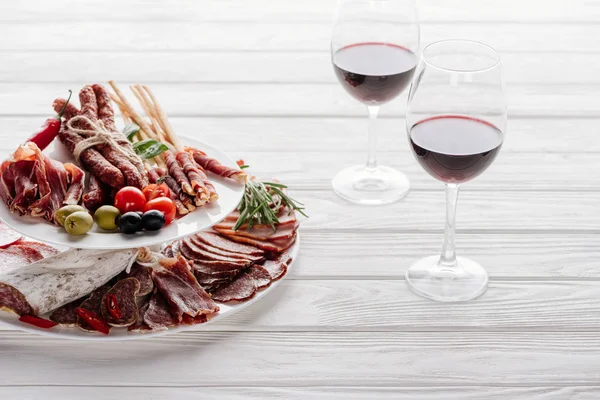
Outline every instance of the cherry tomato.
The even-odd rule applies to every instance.
[[[166,224],[170,223],[174,220],[176,213],[176,208],[174,202],[170,198],[166,197],[159,197],[154,199],[147,202],[144,211],[155,210],[161,211],[164,215]]]
[[[162,197],[170,197],[170,191],[167,184],[163,183],[159,184],[150,184],[143,189],[142,191],[145,196],[146,200],[149,201],[155,198]]]
[[[144,211],[144,207],[146,203],[146,199],[144,195],[140,189],[133,187],[129,186],[123,188],[118,191],[115,197],[114,205],[122,214],[133,211],[135,212],[140,211]]]

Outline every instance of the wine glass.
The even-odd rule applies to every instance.
[[[409,181],[404,174],[391,168],[378,165],[376,159],[376,122],[380,106],[398,96],[411,82],[418,59],[417,53],[419,46],[419,28],[414,0],[340,0],[333,28],[331,43],[331,58],[335,73],[340,83],[351,96],[367,106],[369,119],[368,142],[368,154],[366,164],[344,169],[335,176],[332,182],[334,192],[341,197],[353,203],[372,205],[387,204],[403,198],[409,191]]]
[[[463,301],[472,299],[484,293],[487,287],[488,277],[484,268],[474,261],[455,255],[455,212],[460,184],[474,179],[490,166],[501,148],[506,130],[507,108],[499,54],[492,48],[482,43],[465,40],[446,40],[430,44],[424,49],[409,93],[406,123],[412,151],[419,164],[432,176],[446,185],[446,221],[444,242],[440,256],[430,256],[416,262],[407,270],[406,277],[409,287],[421,296],[440,301]]]

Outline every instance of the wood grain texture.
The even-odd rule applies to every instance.
[[[172,116],[260,116],[279,117],[335,116],[354,117],[365,115],[364,106],[349,96],[339,84],[237,84],[215,83],[191,84],[153,84],[152,88],[167,113]],[[600,117],[600,105],[597,101],[599,85],[516,85],[509,86],[507,93],[509,117]],[[52,112],[51,106],[55,97],[64,97],[68,89],[79,90],[87,81],[68,84],[36,84],[6,83],[0,84],[0,116],[47,115]],[[381,117],[403,116],[406,108],[407,94],[405,93],[381,108]],[[124,87],[128,82],[120,82]]]
[[[309,387],[216,387],[210,386],[162,388],[84,386],[86,387],[47,387],[43,389],[45,400],[80,400],[95,393],[104,400],[141,400],[169,398],[191,400],[224,400],[280,399],[293,400],[318,399],[337,400],[376,398],[386,400],[408,399],[415,400],[439,400],[442,393],[444,400],[554,400],[558,399],[581,400],[592,400],[600,396],[600,387],[536,387],[532,388],[475,386],[469,387],[372,387],[339,387],[335,386]],[[40,387],[2,387],[3,394],[10,398],[22,400],[39,400]]]
[[[0,14],[2,22],[27,21],[69,21],[76,17],[85,21],[187,21],[217,21],[222,22],[253,21],[262,22],[301,21],[330,22],[337,3],[335,0],[305,0],[301,2],[286,2],[267,0],[253,0],[250,7],[245,0],[222,0],[209,3],[190,0],[169,1],[167,6],[165,1],[159,0],[146,1],[143,7],[117,0],[99,0],[87,1],[74,8],[68,0],[56,0],[51,3],[38,1],[35,7],[27,6],[32,3],[6,2],[0,6]],[[521,22],[594,22],[600,20],[600,7],[593,1],[577,0],[567,3],[557,0],[548,1],[532,0],[525,2],[517,0],[506,0],[501,3],[491,0],[471,0],[452,3],[442,0],[418,0],[419,16],[423,22],[500,22],[504,21]],[[112,12],[116,8],[118,13]]]
[[[96,20],[80,22],[76,19],[60,23],[45,21],[37,22],[39,29],[43,29],[43,34],[31,34],[30,22],[3,24],[4,39],[0,41],[0,50],[38,51],[43,50],[71,51],[75,50],[88,51],[212,51],[234,50],[255,51],[329,51],[331,30],[331,20],[322,23],[282,22],[263,23],[242,21],[225,24],[221,22],[207,21],[200,23],[193,21],[140,21],[136,24],[130,20],[117,22]],[[423,44],[448,38],[449,28],[453,37],[477,40],[487,43],[501,51],[540,52],[550,52],[559,49],[570,52],[597,52],[600,27],[596,24],[567,24],[559,25],[548,23],[531,24],[513,23],[492,24],[484,23],[452,24],[433,23],[421,25],[421,40]]]
[[[71,342],[48,339],[28,334],[4,332],[0,344],[0,355],[10,368],[3,369],[0,385],[76,385],[111,386],[126,384],[130,386],[196,386],[213,385],[217,382],[231,386],[408,386],[412,387],[465,386],[597,386],[600,349],[596,332],[549,333],[545,332],[482,332],[316,332],[312,333],[200,332],[173,335],[141,342],[96,343],[74,346]],[[52,365],[42,370],[41,365]]]
[[[128,82],[161,83],[167,82],[178,83],[204,82],[243,83],[337,83],[332,66],[329,52],[271,52],[217,51],[195,52],[96,52],[92,50],[85,52],[62,51],[58,58],[53,51],[24,52],[20,51],[6,51],[2,53],[3,62],[0,66],[0,80],[6,82],[63,82],[67,84],[74,82],[103,82],[109,79]],[[599,84],[600,78],[596,72],[600,67],[600,58],[595,54],[580,53],[575,56],[561,49],[551,52],[502,52],[502,63],[505,80],[510,84],[593,84]],[[66,67],[68,74],[56,73]]]

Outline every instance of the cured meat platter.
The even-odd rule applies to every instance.
[[[79,108],[68,99],[56,98],[52,105],[58,116],[48,119],[42,129],[24,142],[0,164],[0,231],[0,321],[18,329],[60,337],[87,340],[119,340],[160,335],[204,326],[232,314],[261,299],[285,277],[298,253],[300,216],[307,217],[302,204],[289,196],[287,186],[275,179],[263,180],[247,174],[244,160],[234,161],[219,150],[200,140],[188,138],[180,139],[151,90],[139,84],[129,86],[144,112],[139,113],[115,83],[109,80],[112,91],[99,84],[86,85],[79,91]],[[124,127],[117,128],[113,104],[121,111]]]

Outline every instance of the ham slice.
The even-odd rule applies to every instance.
[[[181,256],[176,258],[160,260],[160,267],[156,268],[152,271],[152,275],[154,283],[158,290],[165,298],[171,307],[172,314],[176,317],[177,321],[180,321],[184,313],[193,317],[200,314],[208,314],[218,312],[219,308],[204,289],[199,284],[193,274],[190,266],[186,260]]]
[[[256,247],[249,245],[242,244],[233,242],[221,236],[216,233],[208,231],[203,231],[195,235],[195,238],[204,243],[222,250],[245,255],[258,256],[264,256],[264,251]]]
[[[213,293],[212,298],[216,301],[225,302],[239,302],[248,300],[254,296],[257,290],[257,287],[254,279],[251,275],[244,273],[234,281],[218,289]]]
[[[252,262],[258,262],[265,258],[264,257],[238,253],[219,249],[219,248],[209,245],[205,243],[200,240],[195,236],[188,237],[193,244],[202,249],[209,252],[227,257],[239,259]]]
[[[277,253],[281,253],[288,249],[295,243],[296,237],[296,233],[294,233],[292,237],[282,240],[258,240],[256,239],[229,233],[226,231],[215,229],[215,230],[223,235],[227,238],[231,240],[239,243],[248,244],[259,248],[265,251]]]
[[[291,263],[292,259],[286,254],[284,254],[276,260],[267,260],[261,267],[266,270],[269,274],[272,281],[275,281],[283,277],[287,271],[287,266]]]
[[[136,278],[140,283],[140,287],[139,291],[138,296],[144,296],[151,293],[154,287],[151,275],[152,268],[144,266],[134,263],[128,275],[130,277]]]
[[[143,321],[148,328],[152,330],[164,330],[171,326],[177,325],[178,321],[176,317],[172,315],[169,305],[163,296],[156,290],[151,297],[147,310],[143,314]],[[143,324],[139,328],[135,327],[135,330],[143,330]]]
[[[259,265],[254,265],[249,269],[248,274],[254,279],[257,290],[262,289],[270,285],[271,281],[271,275],[266,269]]]
[[[246,267],[250,265],[251,261],[238,258],[234,258],[221,255],[204,250],[192,242],[188,236],[181,241],[181,253],[187,258],[201,263],[207,261],[217,261],[240,267]]]

